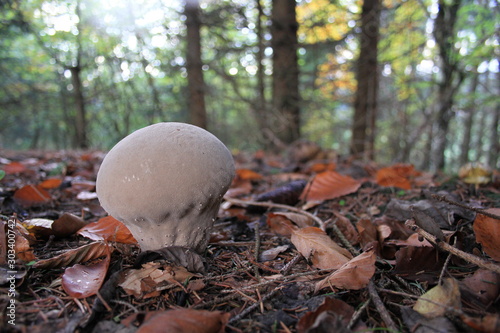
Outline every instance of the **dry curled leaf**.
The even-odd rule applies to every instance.
[[[38,186],[32,185],[26,185],[19,189],[15,192],[13,197],[14,201],[25,208],[29,208],[29,207],[42,205],[47,203],[52,200],[51,195],[47,191],[42,188]]]
[[[442,316],[447,313],[449,307],[459,309],[461,308],[461,297],[458,282],[452,278],[444,278],[442,285],[438,285],[430,289],[419,298],[413,307],[413,309],[428,318],[434,318]]]
[[[326,171],[318,174],[310,181],[304,189],[300,197],[301,200],[308,201],[322,201],[336,198],[356,192],[361,185],[361,182],[352,178],[333,171]]]
[[[136,244],[137,242],[130,232],[128,228],[121,222],[111,216],[107,216],[100,219],[96,222],[92,222],[80,229],[77,233],[82,236],[86,237],[93,240],[102,240],[127,244]]]
[[[343,289],[358,290],[367,286],[375,271],[375,266],[376,256],[375,249],[372,249],[357,256],[346,263],[327,277],[316,284],[315,289],[316,292],[324,288],[332,287],[338,289]]]
[[[80,263],[86,262],[90,260],[99,258],[108,254],[110,250],[108,247],[108,245],[102,242],[95,242],[90,244],[74,249],[68,251],[62,254],[52,258],[38,261],[33,266],[33,268],[45,269],[65,267]]]
[[[292,230],[291,242],[294,244],[297,249],[305,258],[310,259],[313,266],[320,269],[337,269],[347,262],[352,256],[347,250],[341,247],[336,243],[322,230],[316,227],[307,227],[307,228]]]
[[[159,312],[153,315],[142,324],[136,332],[137,333],[167,332],[172,333],[223,333],[223,332],[231,314],[218,311],[214,311],[187,309],[177,309],[173,310]]]
[[[474,230],[477,242],[481,244],[485,252],[492,258],[497,261],[500,261],[500,220],[489,217],[482,214],[477,214],[476,218],[473,225]],[[485,211],[496,215],[500,215],[500,208],[492,208]]]

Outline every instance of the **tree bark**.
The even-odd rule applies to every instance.
[[[461,152],[459,160],[459,164],[463,165],[470,161],[469,153],[471,142],[471,138],[473,122],[474,117],[473,116],[476,112],[475,104],[476,100],[475,95],[478,84],[479,73],[474,73],[470,85],[468,94],[469,96],[468,104],[465,110],[464,131],[462,140],[461,145]]]
[[[445,150],[447,146],[447,141],[446,137],[448,133],[449,123],[452,117],[452,110],[455,95],[464,78],[458,67],[457,53],[454,48],[455,26],[457,18],[457,13],[461,4],[461,0],[455,0],[451,1],[439,0],[439,8],[437,16],[435,20],[433,34],[439,49],[439,54],[441,62],[441,68],[442,78],[438,86],[438,106],[436,124],[437,126],[433,144],[433,168],[440,170],[445,168]]]
[[[207,128],[207,118],[205,102],[205,86],[202,68],[201,51],[201,39],[200,32],[201,26],[200,15],[199,0],[186,0],[185,8],[187,35],[187,46],[186,63],[188,82],[188,96],[189,122],[194,125],[198,126],[202,128]]]
[[[76,148],[85,149],[89,147],[87,135],[87,129],[86,108],[81,77],[82,47],[83,49],[82,40],[82,28],[81,23],[82,19],[80,1],[77,1],[76,14],[79,19],[77,26],[78,33],[76,37],[77,39],[77,46],[76,65],[68,68],[71,73],[71,77],[76,110],[75,122],[76,136]]]
[[[366,155],[363,157],[373,159],[374,155],[375,130],[377,111],[377,101],[379,85],[378,63],[377,59],[378,55],[379,28],[380,14],[380,0],[364,0],[362,9],[361,20],[360,53],[357,64],[357,89],[354,106],[354,112],[352,130],[351,149],[351,153],[355,155]]]
[[[271,28],[273,55],[273,109],[274,115],[277,121],[272,123],[272,130],[283,143],[288,144],[300,138],[300,106],[298,57],[297,53],[298,45],[297,35],[298,25],[296,18],[296,0],[273,0],[271,17],[272,23]]]

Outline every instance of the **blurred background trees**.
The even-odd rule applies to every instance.
[[[372,158],[381,163],[410,162],[423,169],[455,168],[466,161],[481,161],[499,168],[499,69],[498,2],[483,0],[303,0],[299,1],[275,0],[168,1],[162,0],[115,1],[107,0],[7,0],[0,3],[0,146],[9,149],[35,149],[108,148],[133,130],[158,121],[199,122],[231,147],[238,150],[281,149],[300,136],[346,155],[352,153]],[[369,16],[364,15],[370,5],[377,10]],[[190,2],[195,2],[195,12],[188,11]]]

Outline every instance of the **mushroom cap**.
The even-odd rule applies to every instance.
[[[115,145],[104,158],[97,175],[96,190],[101,205],[108,213],[125,224],[137,240],[142,250],[154,250],[169,246],[182,246],[191,248],[198,252],[203,252],[208,243],[209,232],[214,222],[223,196],[229,187],[235,174],[234,162],[231,153],[219,139],[204,129],[188,124],[172,122],[151,125],[133,132]]]

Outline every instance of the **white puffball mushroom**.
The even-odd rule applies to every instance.
[[[218,138],[204,129],[188,124],[172,122],[165,122],[151,125],[133,132],[115,145],[104,158],[97,175],[96,186],[97,195],[102,206],[110,215],[124,223],[129,229],[138,242],[142,250],[155,250],[170,246],[181,246],[190,248],[201,254],[208,244],[210,229],[213,225],[221,202],[235,175],[234,161],[230,152]]]

